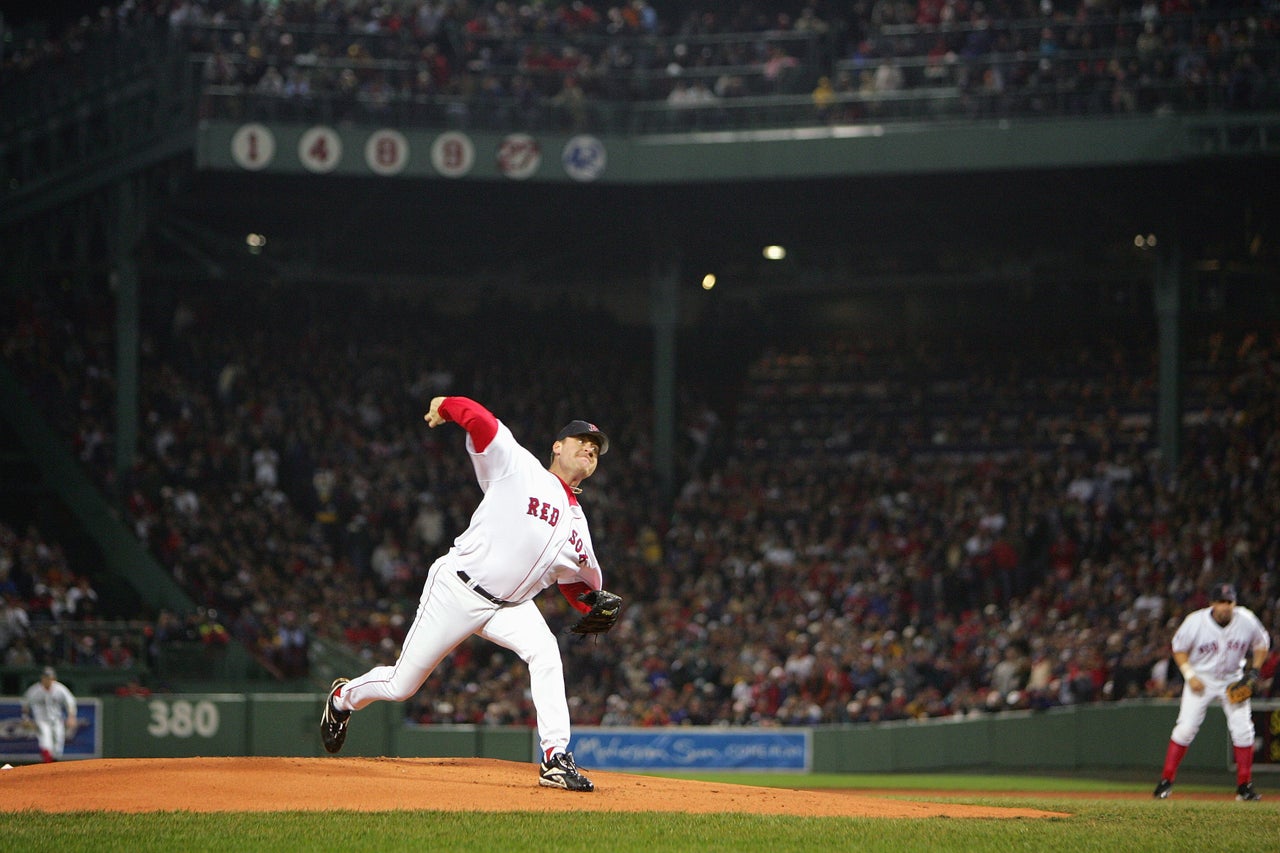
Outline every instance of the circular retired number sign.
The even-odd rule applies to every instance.
[[[538,142],[532,137],[526,134],[511,134],[504,138],[497,151],[497,164],[500,171],[508,177],[518,180],[528,178],[538,170],[541,162],[541,154]]]
[[[444,177],[455,178],[464,176],[470,172],[475,162],[475,150],[472,142],[467,135],[453,130],[442,134],[434,141],[431,151],[432,166]]]
[[[576,181],[587,182],[595,180],[604,172],[606,164],[606,152],[603,143],[596,137],[589,135],[579,135],[569,139],[562,152],[562,164],[567,174]]]
[[[342,157],[342,146],[340,138],[336,132],[330,128],[316,125],[303,133],[299,141],[298,150],[299,159],[307,170],[316,173],[327,173],[336,168]]]
[[[256,171],[266,168],[273,160],[276,148],[274,136],[266,126],[258,123],[251,123],[239,127],[231,139],[231,153],[236,163],[246,170]]]
[[[372,134],[366,142],[364,154],[367,166],[377,175],[390,176],[400,173],[408,163],[409,151],[408,142],[402,133],[388,129],[380,129]]]

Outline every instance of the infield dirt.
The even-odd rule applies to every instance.
[[[204,812],[341,810],[370,811],[423,810],[509,811],[657,811],[699,813],[739,813],[830,817],[925,818],[1063,818],[1070,814],[1027,808],[1001,808],[925,800],[931,793],[915,791],[912,800],[850,792],[799,790],[662,778],[613,772],[588,771],[598,790],[589,795],[539,787],[535,765],[491,759],[444,758],[234,758],[102,759],[21,766],[0,773],[0,812],[35,811]]]

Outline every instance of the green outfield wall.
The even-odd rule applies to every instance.
[[[1178,704],[1165,699],[1127,703],[1058,708],[1043,712],[1016,712],[959,720],[932,720],[813,728],[811,769],[815,772],[918,772],[971,769],[1018,772],[1068,772],[1087,769],[1146,770],[1161,763]],[[208,693],[129,698],[103,697],[103,757],[276,756],[324,756],[318,733],[321,695]],[[536,732],[522,727],[405,725],[402,704],[377,703],[357,713],[344,749],[343,756],[478,757],[531,761],[537,750]],[[1229,741],[1222,713],[1214,707],[1182,765],[1187,769],[1222,770],[1230,761]],[[1254,708],[1260,738],[1280,728],[1280,702],[1267,702]],[[1267,756],[1259,756],[1260,766],[1270,763]]]

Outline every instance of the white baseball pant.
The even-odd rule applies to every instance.
[[[528,666],[542,754],[567,750],[570,733],[570,716],[566,699],[563,666],[557,641],[533,600],[500,607],[466,586],[450,565],[447,554],[438,559],[429,570],[415,618],[406,635],[399,658],[394,665],[377,667],[345,684],[333,705],[339,710],[358,710],[375,701],[405,701],[414,695],[444,658],[469,636],[476,634],[516,653]]]

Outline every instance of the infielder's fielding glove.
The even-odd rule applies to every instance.
[[[608,632],[618,621],[623,601],[620,596],[602,589],[589,591],[578,596],[578,600],[590,606],[591,610],[568,629],[573,633],[585,635]]]
[[[1241,703],[1249,699],[1258,688],[1259,672],[1251,668],[1245,671],[1242,678],[1229,684],[1226,690],[1226,695],[1229,701],[1236,704]]]

